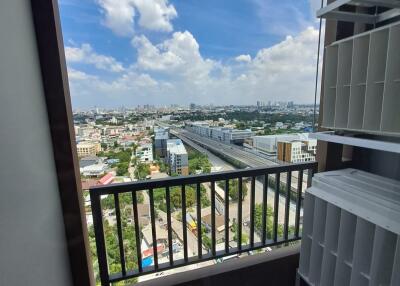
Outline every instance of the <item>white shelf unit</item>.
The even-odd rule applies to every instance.
[[[338,65],[337,69],[338,73],[337,75],[336,96],[334,126],[341,128],[347,127],[348,121],[349,102],[350,94],[351,73],[352,61],[352,56],[353,42],[344,42],[339,44],[338,51]]]
[[[353,58],[351,84],[351,95],[349,104],[348,127],[354,129],[361,129],[362,127],[364,110],[365,98],[366,84],[367,72],[368,60],[369,46],[370,36],[366,35],[362,37],[355,38],[353,44]]]
[[[353,169],[346,169],[337,171],[315,174],[312,187],[306,190],[303,221],[303,233],[299,272],[303,279],[310,285],[330,285],[373,286],[384,285],[395,286],[400,285],[400,182],[385,178],[376,175]]]
[[[333,43],[325,48],[325,65],[323,111],[322,127],[337,130],[348,130],[383,135],[400,136],[400,41],[400,22],[353,36]]]
[[[381,125],[381,130],[388,132],[400,132],[400,51],[400,25],[392,27],[389,35],[388,54],[391,55],[387,63],[386,70],[386,75],[385,90],[384,90]]]
[[[328,46],[325,51],[325,60],[326,66],[329,66],[330,68],[325,70],[324,89],[323,122],[323,126],[333,126],[334,124],[335,111],[336,93],[337,74],[338,58],[338,46]]]

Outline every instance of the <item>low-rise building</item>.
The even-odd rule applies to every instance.
[[[313,139],[301,141],[300,140],[286,141],[282,141],[278,142],[278,154],[277,158],[279,160],[291,163],[298,163],[302,162],[315,161],[317,142],[317,140]]]
[[[103,163],[98,163],[100,164],[89,165],[82,168],[80,168],[80,172],[83,176],[90,177],[97,177],[105,174],[106,170],[108,169],[108,165],[107,165]]]
[[[221,141],[227,144],[239,144],[239,145],[243,144],[244,140],[254,135],[254,133],[250,130],[240,130],[229,127],[211,127],[208,123],[202,122],[194,122],[192,123],[187,123],[186,126],[187,129],[201,136],[207,137],[219,141]]]
[[[184,148],[183,142],[179,139],[169,139],[167,142],[167,162],[169,166],[170,170],[170,174],[188,175],[189,173],[188,162],[188,156],[185,146]]]
[[[259,151],[273,156],[277,154],[278,144],[279,141],[305,140],[308,140],[308,134],[306,133],[295,133],[293,134],[286,134],[272,135],[258,136],[254,136],[252,137],[253,141],[252,144],[254,149],[258,150]]]
[[[153,157],[153,148],[151,143],[145,143],[147,144],[140,145],[136,150],[135,156],[136,156],[141,163],[149,163],[153,162],[154,158]]]
[[[88,156],[80,159],[79,164],[80,168],[84,168],[84,167],[97,164],[102,163],[102,159],[96,156]]]
[[[101,146],[100,143],[96,142],[86,141],[82,141],[77,144],[77,152],[79,157],[94,156],[96,156],[98,152],[102,151],[101,150]]]

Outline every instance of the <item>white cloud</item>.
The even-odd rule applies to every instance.
[[[165,31],[169,32],[173,30],[171,20],[177,17],[177,13],[173,5],[168,5],[168,1],[164,0],[133,0],[133,2],[140,14],[139,25],[144,28],[151,30],[160,31]]]
[[[70,81],[74,81],[89,80],[98,80],[97,76],[89,75],[88,74],[81,71],[77,70],[74,69],[69,67],[68,70],[68,77]]]
[[[133,34],[134,30],[134,22],[135,10],[133,5],[132,0],[121,0],[117,1],[113,0],[98,0],[98,3],[100,6],[104,15],[103,24],[107,27],[111,29],[114,33],[120,36],[125,36]]]
[[[90,45],[86,43],[81,45],[81,47],[66,47],[65,50],[66,58],[69,63],[74,63],[79,62],[94,65],[96,68],[113,72],[121,72],[125,70],[122,64],[112,57],[102,55],[95,53]]]
[[[130,36],[134,34],[135,17],[137,12],[139,15],[138,25],[143,28],[155,31],[162,31],[169,32],[174,29],[170,21],[177,17],[177,13],[173,5],[168,3],[168,0],[118,0],[120,1],[112,0],[97,0],[102,12],[104,16],[103,22],[105,26],[109,28],[116,34],[120,36]]]
[[[247,54],[245,55],[240,55],[235,58],[236,61],[239,62],[247,62],[245,63],[251,62],[251,56]]]
[[[278,5],[275,0],[250,0],[255,5],[260,24],[260,30],[266,33],[281,36],[291,35],[296,34],[307,28],[309,26],[315,23],[315,15],[311,15],[311,12],[307,13],[304,13],[305,3],[304,1],[280,0]],[[316,0],[308,0],[310,3],[310,7],[315,5]]]
[[[166,105],[172,103],[186,104],[192,102],[203,104],[245,104],[254,103],[258,100],[266,101],[271,100],[292,100],[296,102],[312,103],[314,95],[314,91],[318,33],[316,29],[310,27],[295,36],[288,36],[278,44],[259,50],[252,60],[244,54],[242,59],[246,59],[247,65],[239,65],[234,61],[229,60],[224,63],[219,62],[203,57],[200,52],[199,45],[191,33],[187,32],[176,32],[168,39],[158,44],[153,44],[144,36],[136,37],[132,40],[132,44],[138,51],[138,60],[111,80],[104,80],[93,78],[86,80],[90,75],[80,74],[76,71],[70,72],[71,86],[71,93],[79,106],[90,106],[97,105],[112,106],[146,104]],[[77,52],[74,57],[79,57]]]
[[[173,33],[172,37],[157,45],[153,45],[145,36],[135,37],[132,41],[132,45],[137,48],[138,52],[137,67],[145,70],[163,72],[173,76],[173,77],[182,76],[194,80],[206,77],[211,71],[215,67],[215,63],[211,60],[202,58],[199,49],[199,45],[196,40],[190,32],[186,31],[184,32],[177,32]]]

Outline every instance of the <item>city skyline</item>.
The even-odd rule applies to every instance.
[[[104,108],[114,108],[120,106],[134,106],[147,104],[161,106],[173,103],[181,105],[197,104],[232,105],[245,105],[258,101],[291,101],[310,104],[314,98],[314,93],[318,32],[314,14],[319,4],[316,0],[286,1],[281,2],[252,0],[230,1],[182,1],[154,0],[150,1],[124,0],[117,3],[107,0],[85,1],[61,0],[60,9],[73,108],[87,108],[95,105]]]

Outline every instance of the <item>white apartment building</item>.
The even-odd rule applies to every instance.
[[[227,127],[211,127],[208,123],[202,122],[194,122],[186,124],[186,128],[191,131],[199,135],[207,137],[219,141],[221,141],[227,144],[237,144],[235,143],[242,144],[245,139],[249,138],[255,134],[249,130],[240,130]]]
[[[170,170],[170,174],[188,175],[189,174],[188,161],[188,155],[186,149],[183,144],[183,142],[179,139],[171,139],[167,140],[167,162],[169,166]]]
[[[277,154],[277,150],[278,142],[281,141],[287,141],[300,140],[305,141],[303,140],[308,140],[308,133],[297,133],[293,134],[288,134],[272,135],[258,136],[254,136],[252,137],[253,141],[253,146],[256,150],[260,151],[269,155],[275,155]]]
[[[135,156],[138,158],[141,163],[149,163],[153,162],[154,159],[153,154],[153,150],[151,142],[146,144],[144,144],[138,147],[136,150]]]

